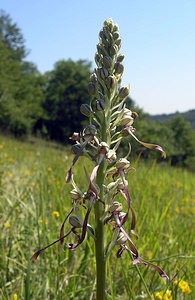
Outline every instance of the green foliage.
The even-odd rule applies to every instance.
[[[176,117],[167,122],[166,125],[172,133],[172,137],[171,144],[172,148],[170,153],[169,155],[171,159],[171,163],[172,165],[176,165],[192,167],[191,163],[195,158],[195,130],[192,129],[190,124],[184,117],[180,116],[176,116]]]
[[[161,123],[153,121],[149,121],[146,115],[141,115],[137,123],[135,121],[136,133],[137,137],[143,139],[141,140],[150,142],[154,141],[156,145],[157,144],[161,144],[165,150],[167,154],[167,160],[171,165],[176,166],[187,167],[194,171],[193,164],[195,157],[195,130],[191,126],[190,122],[180,115],[176,116],[165,122]],[[159,160],[159,156],[157,156],[155,152],[150,151],[142,146],[138,144],[131,139],[130,141],[132,145],[133,152],[145,159],[148,159],[152,157]]]
[[[148,118],[148,120],[150,120],[162,123],[176,117],[181,115],[183,117],[190,122],[191,125],[194,130],[195,128],[195,109],[191,109],[191,110],[181,113],[179,112],[168,114],[153,115],[149,115]]]
[[[46,117],[42,122],[46,127],[48,131],[50,138],[62,142],[70,137],[75,130],[81,130],[82,128],[81,124],[85,119],[82,114],[78,113],[79,108],[82,103],[90,103],[90,97],[87,91],[87,87],[89,79],[90,73],[90,69],[91,65],[89,62],[80,60],[80,61],[75,62],[71,60],[65,61],[61,60],[55,64],[54,70],[46,73],[47,81],[46,89],[45,94],[45,99],[43,103],[43,107],[46,113]]]
[[[23,136],[31,132],[35,122],[43,113],[41,106],[44,91],[43,89],[41,76],[33,64],[24,60],[27,52],[24,45],[23,37],[17,25],[12,22],[11,18],[2,11],[0,13],[0,50],[1,54],[0,61],[0,127],[2,132],[10,132],[17,136]]]
[[[77,108],[83,103],[90,103],[90,98],[87,89],[90,73],[91,64],[86,61],[82,61],[74,62],[70,60],[66,61],[60,61],[55,64],[54,70],[41,75],[34,64],[24,60],[27,53],[24,43],[24,39],[19,28],[4,11],[0,11],[0,50],[1,54],[0,61],[0,128],[1,132],[9,132],[18,137],[29,134],[39,135],[62,142],[70,136],[74,130],[83,128],[81,124],[85,118],[81,115],[79,116]]]
[[[11,52],[11,58],[14,60],[18,61],[22,61],[25,57],[27,55],[27,51],[24,45],[24,39],[20,29],[18,27],[16,23],[13,23],[12,19],[10,17],[5,11],[1,10],[0,11],[0,40],[4,45],[6,49],[7,50]]]
[[[92,299],[94,284],[94,271],[93,250],[90,246],[90,240],[85,243],[76,251],[70,252],[66,247],[64,252],[58,245],[48,249],[40,256],[35,264],[28,262],[34,251],[59,237],[59,228],[71,206],[71,201],[68,195],[71,187],[65,184],[64,176],[70,165],[70,152],[66,149],[55,149],[53,144],[42,142],[33,144],[23,143],[0,137],[0,165],[1,171],[0,202],[0,216],[2,229],[0,247],[0,270],[1,286],[0,297],[5,300],[12,299],[14,294],[18,294],[18,299],[53,299],[57,300],[82,299]],[[132,172],[128,178],[134,208],[138,213],[138,219],[136,231],[140,236],[138,242],[141,255],[161,265],[168,273],[171,279],[175,280],[181,278],[189,283],[193,293],[185,295],[171,283],[166,284],[160,279],[159,275],[147,268],[140,267],[140,271],[151,294],[168,289],[172,290],[173,300],[184,299],[195,299],[194,281],[195,275],[195,243],[193,230],[195,223],[194,215],[195,211],[195,186],[194,175],[186,170],[172,168],[166,165],[146,164],[131,160],[131,165],[136,168],[136,173]],[[119,299],[130,300],[129,294],[134,295],[131,299],[148,299],[143,282],[140,278],[128,255],[124,254],[120,260],[115,257],[115,248],[110,258],[110,266],[108,270],[107,293],[108,299],[119,300]],[[75,179],[80,179],[80,190],[84,189],[87,183],[85,179],[83,167],[92,168],[88,161],[82,158],[82,163],[75,171]],[[55,211],[59,212],[59,216],[53,213]],[[92,218],[89,223],[93,223]]]

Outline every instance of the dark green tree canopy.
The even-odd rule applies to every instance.
[[[81,124],[86,118],[79,112],[80,105],[83,103],[89,103],[91,98],[88,93],[87,88],[89,80],[91,64],[89,62],[81,60],[75,62],[71,60],[66,61],[62,60],[56,63],[53,71],[47,73],[46,75],[47,79],[46,96],[43,106],[48,118],[44,121],[50,135],[50,139],[56,139],[60,141],[64,141],[66,139],[71,135],[73,131],[82,129]]]
[[[24,59],[27,53],[24,43],[24,39],[19,28],[17,26],[5,12],[1,10],[0,13],[0,88],[0,129],[4,132],[10,132],[17,136],[20,136],[24,134],[30,133],[34,124],[36,119],[40,116],[42,112],[41,103],[43,99],[43,92],[41,76],[33,63],[25,61]]]
[[[7,14],[2,10],[0,10],[0,41],[3,42],[5,48],[11,51],[12,55],[12,58],[17,60],[20,61],[26,57],[27,53],[27,51],[24,44],[24,39],[20,29],[18,28],[17,24],[13,22],[9,15]]]

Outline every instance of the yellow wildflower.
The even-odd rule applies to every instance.
[[[52,214],[52,216],[58,218],[60,215],[58,211],[53,211]]]
[[[174,284],[178,285],[178,286],[181,290],[182,292],[186,294],[190,294],[191,293],[191,289],[188,283],[185,281],[181,279],[174,281]]]
[[[10,178],[14,177],[13,176],[13,173],[11,172],[7,172],[7,176]]]
[[[12,164],[14,163],[14,159],[11,157],[9,157],[8,160],[9,163]]]
[[[10,226],[10,224],[6,222],[4,223],[3,224],[4,229],[5,228],[9,228]]]
[[[24,170],[23,174],[28,177],[31,175],[30,171],[28,170]]]
[[[155,295],[157,299],[162,300],[172,300],[173,299],[171,293],[171,291],[169,290],[165,291],[167,292],[161,291],[156,293]]]
[[[152,259],[153,254],[152,251],[148,250],[150,251],[147,251],[147,256],[149,260]]]
[[[14,300],[18,300],[18,295],[15,293],[14,292],[13,299]]]

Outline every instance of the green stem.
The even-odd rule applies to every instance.
[[[103,219],[102,217],[104,213],[104,205],[99,201],[97,201],[95,205],[95,212],[96,234],[96,238],[97,238],[95,243],[96,259],[96,299],[103,300],[105,299],[105,294],[106,274],[106,263],[104,257],[104,242],[105,236]],[[97,179],[97,183],[100,188],[100,197],[102,200],[103,194],[103,186],[105,175],[104,173],[105,163],[103,160],[98,170]]]
[[[106,263],[104,250],[105,240],[105,234],[103,217],[105,208],[101,201],[97,201],[95,205],[95,222],[96,238],[97,238],[95,243],[96,261],[96,299],[99,300],[104,300],[106,296],[105,292],[106,282]],[[104,186],[106,162],[107,161],[103,160],[100,165],[97,174],[96,182],[100,189],[100,199],[104,201]],[[102,141],[108,142],[107,141],[107,136],[106,132],[107,128],[107,124],[105,114],[104,117],[102,124],[101,133]]]

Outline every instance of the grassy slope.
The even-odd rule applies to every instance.
[[[65,184],[64,178],[66,172],[70,165],[69,152],[39,144],[20,143],[16,141],[0,137],[0,217],[2,229],[0,249],[0,278],[2,299],[12,299],[15,292],[20,299],[92,299],[93,289],[95,284],[93,250],[93,243],[89,237],[74,253],[68,250],[62,251],[58,244],[47,250],[39,257],[35,264],[30,264],[29,259],[34,251],[58,238],[60,226],[71,206],[71,201],[69,196],[70,186]],[[132,161],[132,165],[136,167],[136,172],[132,172],[129,176],[129,185],[134,207],[137,217],[137,231],[140,236],[139,240],[135,241],[141,256],[159,264],[169,275],[171,279],[181,278],[190,283],[193,292],[185,299],[195,299],[195,243],[194,239],[195,213],[195,185],[194,174],[181,169],[173,169],[166,165],[147,165]],[[108,299],[136,299],[144,299],[145,288],[139,274],[125,252],[121,259],[116,259],[115,255],[116,249],[110,257],[110,263],[108,267]],[[151,294],[167,288],[173,289],[173,299],[183,299],[183,294],[176,290],[172,283],[166,284],[153,269],[140,266],[138,266]],[[90,169],[89,163],[82,159],[75,169],[75,176],[82,190],[86,189],[86,181],[83,175],[83,165]],[[59,216],[51,214],[55,211],[59,211]]]

